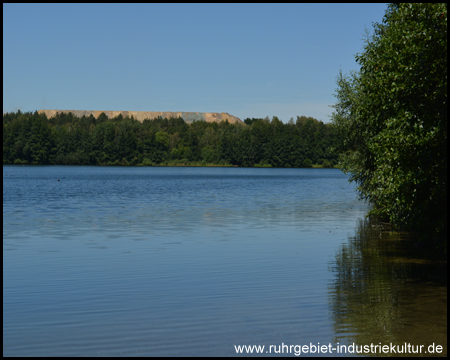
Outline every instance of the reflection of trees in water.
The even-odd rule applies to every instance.
[[[375,339],[381,341],[392,341],[392,327],[397,323],[392,320],[398,317],[397,310],[394,305],[396,300],[396,287],[390,284],[391,277],[382,255],[377,249],[374,242],[383,236],[379,229],[367,221],[361,221],[354,237],[337,252],[335,264],[332,269],[336,274],[336,279],[332,285],[331,296],[333,300],[332,305],[335,318],[335,334],[345,333],[349,335],[353,333],[359,333],[367,327],[367,322],[370,318],[372,334],[383,334],[383,338]]]
[[[335,276],[329,287],[330,303],[336,337],[335,342],[346,343],[367,344],[390,343],[401,344],[406,341],[412,344],[440,343],[446,347],[447,325],[447,266],[446,261],[434,261],[419,255],[406,234],[390,232],[388,228],[373,220],[361,220],[357,227],[355,235],[342,245],[330,267]]]

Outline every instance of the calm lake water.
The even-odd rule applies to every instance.
[[[170,356],[236,356],[235,345],[266,345],[264,352],[272,345],[347,344],[440,344],[447,355],[447,264],[419,257],[408,249],[403,234],[396,234],[363,219],[370,206],[356,199],[355,184],[348,184],[348,176],[336,169],[283,169],[43,166],[3,166],[3,356]]]

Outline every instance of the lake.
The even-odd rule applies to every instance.
[[[440,344],[447,355],[447,302],[446,263],[418,257],[405,248],[406,237],[363,219],[369,210],[368,204],[358,200],[354,185],[339,169],[286,169],[252,168],[33,166],[3,166],[3,356],[237,356],[235,345],[265,345],[264,353],[287,355],[280,345],[377,344]],[[336,356],[335,352],[305,355]]]

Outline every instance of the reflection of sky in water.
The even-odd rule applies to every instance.
[[[333,274],[328,271],[328,264],[342,243],[354,230],[357,218],[364,217],[368,205],[357,201],[354,186],[348,184],[346,175],[335,169],[154,168],[100,167],[51,167],[3,166],[4,354],[17,355],[159,355],[233,355],[233,344],[332,343],[334,334],[329,312],[328,285]]]
[[[317,226],[342,225],[342,221],[360,217],[365,206],[357,201],[353,188],[346,182],[346,176],[336,170],[314,169],[241,169],[219,168],[102,168],[103,172],[87,167],[81,169],[66,167],[37,169],[28,174],[20,173],[23,168],[14,167],[15,177],[6,177],[4,196],[4,209],[16,225],[36,229],[36,221],[47,236],[51,230],[57,233],[75,227],[80,231],[93,230],[102,224],[109,225],[101,228],[101,232],[129,232],[144,235],[153,231],[190,231],[206,226],[217,228],[242,225],[251,228],[259,228],[283,226],[293,226],[300,230],[311,231]]]

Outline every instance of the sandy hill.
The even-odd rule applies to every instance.
[[[48,118],[54,117],[57,113],[67,113],[71,112],[76,117],[88,116],[92,115],[96,118],[103,112],[110,118],[117,116],[121,113],[123,117],[132,116],[136,119],[141,122],[146,119],[153,119],[160,116],[164,118],[177,117],[182,117],[187,122],[200,121],[215,122],[219,122],[227,120],[231,123],[242,123],[242,120],[235,116],[225,113],[212,113],[190,112],[165,112],[145,111],[102,111],[80,110],[39,110],[38,113],[45,113]]]

